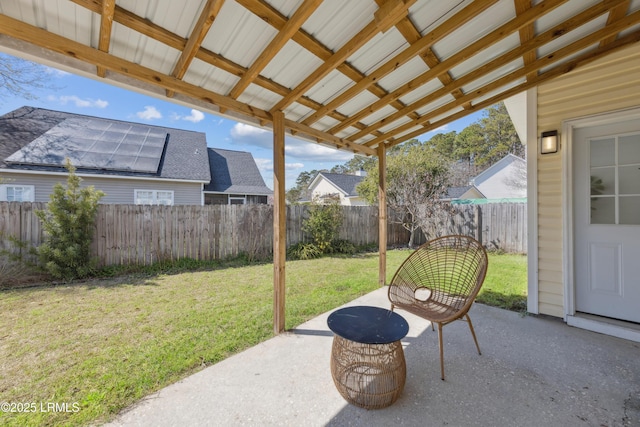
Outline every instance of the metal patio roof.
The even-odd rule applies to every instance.
[[[177,102],[257,126],[271,127],[273,112],[284,111],[286,131],[299,138],[373,156],[379,144],[393,146],[571,70],[640,39],[640,0],[447,0],[186,0],[0,0],[0,50],[160,97],[172,98]]]

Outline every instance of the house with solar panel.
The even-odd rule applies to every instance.
[[[204,187],[214,185],[206,138],[204,133],[81,115],[32,107],[23,107],[0,117],[0,201],[48,202],[55,182],[66,182],[67,172],[64,167],[66,157],[77,168],[76,174],[83,178],[83,185],[91,185],[106,193],[100,203],[159,205],[203,205],[205,201]],[[234,177],[235,173],[228,170],[229,164],[216,164],[215,177]],[[241,189],[230,185],[232,191]],[[257,169],[251,156],[251,165]]]
[[[358,184],[365,178],[366,174],[364,171],[359,171],[354,174],[343,174],[323,172],[319,172],[309,186],[309,192],[311,196],[311,200],[319,201],[320,202],[334,200],[345,206],[365,206],[369,204],[363,198],[359,196],[356,190]]]

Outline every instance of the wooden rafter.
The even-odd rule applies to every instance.
[[[0,14],[0,23],[3,33],[20,40],[24,40],[51,51],[89,63],[101,66],[110,71],[133,77],[142,82],[166,89],[170,89],[191,98],[209,103],[213,107],[224,108],[267,123],[272,123],[272,116],[269,112],[252,107],[230,98],[180,80],[172,76],[163,74],[138,64],[117,57],[39,28]],[[285,120],[286,128],[307,136],[318,141],[351,151],[369,155],[375,155],[375,150],[334,136],[291,120]]]
[[[635,24],[640,17],[640,10],[617,21],[606,27],[580,39],[548,55],[532,64],[524,67],[471,92],[460,99],[442,106],[432,111],[420,119],[413,122],[402,125],[387,133],[385,137],[381,137],[368,141],[365,145],[372,147],[389,140],[388,138],[407,131],[417,126],[429,125],[428,120],[452,110],[457,102],[469,100],[486,95],[499,88],[524,78],[529,74],[549,66],[582,50]],[[535,79],[531,79],[532,85],[518,85],[520,91],[515,93],[511,90],[504,92],[510,94],[502,97],[494,102],[499,102],[507,97],[558,76],[557,71],[537,75]],[[599,57],[609,52],[606,45],[592,52],[588,52],[579,56],[577,60],[568,63],[576,63],[573,67],[562,73],[570,71],[578,64],[591,59],[595,54]],[[619,39],[621,42],[609,43],[613,50],[628,44],[636,42],[640,31]],[[554,68],[565,70],[564,64]],[[422,134],[427,131],[421,129]],[[474,110],[479,107],[475,106]]]
[[[519,29],[519,34],[521,43],[525,43],[535,37],[535,27],[533,22]],[[514,0],[514,4],[517,15],[521,15],[531,8],[531,0]],[[532,50],[527,52],[523,56],[523,62],[526,66],[536,61],[536,52]],[[535,74],[531,74],[526,78],[531,79],[535,78]]]
[[[305,0],[283,27],[259,56],[230,92],[229,96],[236,100],[240,95],[255,79],[258,75],[278,53],[280,50],[300,28],[308,18],[317,8],[322,2],[322,0]]]
[[[533,28],[548,28],[539,19],[564,0],[513,0],[516,18],[493,20],[489,13],[482,13],[497,29],[479,40],[470,39],[451,56],[439,58],[438,53],[439,43],[453,31],[466,26],[482,12],[497,4],[497,0],[479,0],[458,4],[434,23],[424,19],[425,11],[419,8],[409,9],[415,0],[375,0],[379,9],[361,8],[372,15],[368,24],[360,18],[357,25],[361,30],[354,38],[336,46],[325,45],[301,28],[303,20],[293,16],[311,3],[325,14],[338,9],[328,0],[306,0],[290,19],[265,0],[235,0],[229,3],[229,16],[244,16],[240,7],[255,14],[275,28],[278,35],[253,63],[240,65],[224,55],[224,49],[213,51],[201,46],[209,28],[218,24],[215,18],[220,10],[221,0],[207,0],[191,21],[192,30],[186,38],[170,31],[172,18],[162,16],[145,18],[125,9],[113,0],[70,0],[97,14],[102,19],[96,47],[91,49],[84,41],[65,40],[55,47],[60,54],[79,59],[96,67],[99,74],[113,80],[122,80],[116,73],[143,84],[163,88],[167,95],[179,94],[184,102],[195,99],[209,103],[211,112],[223,113],[262,126],[270,126],[275,110],[286,111],[285,125],[288,132],[305,139],[373,156],[379,142],[396,144],[413,134],[478,109],[487,97],[511,87],[521,87],[521,81],[539,82],[538,73],[555,66],[560,52],[566,59],[594,46],[568,45],[560,37],[581,25],[585,33],[598,34],[599,39],[589,39],[596,45],[619,44],[620,29],[639,24],[640,18],[635,12],[628,15],[632,2],[628,0],[601,0],[584,11],[573,2],[558,15],[564,20],[550,30],[536,36]],[[108,53],[114,41],[111,32],[115,22],[180,52],[174,64],[167,64],[167,54],[161,68],[145,68],[142,64],[158,63],[145,53],[140,64]],[[319,58],[323,65],[310,73],[303,75],[291,72],[298,83],[292,85],[278,76],[272,80],[261,75],[263,69],[281,50],[287,40],[293,40],[303,49]],[[228,85],[229,80],[212,82],[225,89],[222,93],[182,80],[194,59],[199,58],[214,78],[224,75],[214,70],[222,70],[239,78],[234,87]],[[396,36],[380,38],[386,43],[401,35],[407,45],[398,44],[392,58],[375,58],[375,49],[360,49],[382,31],[396,31]],[[46,50],[60,41],[52,31],[43,30],[36,36],[26,35],[17,30],[0,26],[0,32]],[[335,69],[354,82],[337,87],[338,80],[327,81],[328,102],[318,102],[305,94]],[[418,57],[428,66],[428,71],[405,81],[398,68]],[[264,95],[247,102],[239,102],[238,98],[251,83],[265,89]],[[499,41],[514,33],[519,35],[519,46],[507,52]],[[525,64],[508,75],[493,77],[504,65],[520,60]],[[535,51],[556,40],[562,49],[539,58]],[[471,58],[488,47],[492,60],[479,65]],[[606,32],[592,33],[603,26],[602,18],[586,26],[587,21],[606,13]],[[368,64],[376,64],[371,71],[358,70],[354,64],[372,59]],[[425,87],[438,80],[442,87],[431,91]],[[361,4],[353,3],[346,10],[354,10]],[[359,96],[364,90],[375,96]],[[400,86],[387,87],[393,80]],[[409,73],[417,72],[419,67],[412,67]],[[26,4],[36,0],[18,0]],[[118,38],[118,43],[129,42]]]
[[[236,0],[237,2],[263,20],[279,30],[285,25],[287,19],[271,6],[262,0]],[[293,35],[292,40],[300,45],[323,61],[328,60],[333,54],[332,50],[325,46],[312,36],[301,29]],[[336,69],[348,78],[356,82],[366,76],[346,62],[339,65]],[[315,111],[320,108],[321,104],[308,98],[303,96],[296,101]],[[376,84],[368,89],[371,93],[379,98],[388,94],[385,90]],[[338,112],[334,111],[328,115],[340,122],[346,119],[346,116]],[[280,95],[284,98],[291,92],[283,86],[284,90],[276,91],[272,90]],[[405,105],[398,101],[394,101],[391,105],[397,109],[403,108]],[[353,126],[359,129],[364,129],[367,125],[360,123],[354,123]]]
[[[428,82],[452,68],[460,64],[474,55],[484,46],[498,42],[533,21],[540,12],[548,13],[568,0],[554,0],[541,3],[516,17],[507,23],[486,35],[414,79],[389,94],[389,98],[394,97],[400,97]],[[473,80],[468,75],[451,82],[440,89],[407,106],[405,110],[400,110],[375,124],[370,124],[368,128],[350,136],[349,139],[356,139],[387,125],[394,120],[404,116],[406,111],[414,111],[462,87]],[[536,43],[523,44],[519,47],[500,57],[500,60],[494,60],[483,66],[483,74],[492,71],[513,60],[527,52],[541,46],[559,35],[559,33],[550,31],[536,39]],[[381,100],[355,114],[347,121],[340,125],[349,125],[351,120],[360,120],[383,106],[390,99]],[[519,51],[526,45],[526,50],[520,55],[514,56],[514,52]],[[470,98],[461,96],[456,101]],[[464,105],[464,102],[458,102],[456,106]],[[607,9],[601,8],[600,15]]]
[[[104,52],[108,52],[109,50],[111,35],[115,9],[115,0],[103,0],[101,10],[101,19],[99,41],[98,49]],[[106,70],[101,67],[97,67],[97,75],[101,77],[106,77]]]
[[[174,68],[171,75],[179,79],[183,78],[189,66],[196,55],[202,43],[221,8],[225,0],[208,0],[203,9],[193,30],[190,35]],[[171,98],[174,94],[173,91],[167,90],[166,95]]]
[[[478,111],[491,106],[508,98],[550,80],[572,71],[577,68],[604,57],[613,52],[628,46],[632,44],[640,42],[640,30],[617,39],[613,42],[581,55],[542,74],[536,76],[534,80],[525,82],[499,94],[473,105],[473,111]],[[469,112],[461,111],[445,118],[437,122],[433,122],[417,131],[402,136],[402,139],[395,140],[391,139],[385,145],[389,148],[399,144],[409,139],[414,138],[469,114]]]
[[[329,112],[335,109],[366,89],[374,83],[407,62],[414,57],[422,53],[436,42],[452,32],[460,25],[467,22],[486,9],[495,3],[498,0],[480,0],[472,3],[456,14],[454,18],[447,21],[421,38],[416,42],[369,74],[355,85],[343,92],[333,100],[327,104],[303,121],[304,124],[309,125],[313,124]]]
[[[161,27],[146,19],[136,15],[116,5],[115,9],[114,20],[120,24],[182,52],[188,40]],[[215,53],[201,47],[196,52],[196,58],[215,67],[240,77],[246,73],[247,69]],[[283,97],[289,94],[291,90],[284,86],[262,76],[258,76],[254,83]],[[101,6],[99,0],[70,0],[74,3],[100,14]],[[313,110],[320,108],[321,104],[306,97],[301,97],[298,102]],[[330,116],[339,121],[346,120],[345,115],[335,112]],[[363,130],[367,125],[355,123],[353,126]],[[270,22],[274,19],[274,15],[270,15],[264,18]],[[332,54],[326,47],[327,57]]]
[[[295,102],[308,90],[341,64],[345,62],[347,58],[370,40],[381,31],[386,31],[389,25],[394,25],[399,16],[393,16],[380,19],[376,17],[363,29],[328,59],[317,69],[313,72],[288,95],[275,105],[271,111],[280,111]],[[406,0],[403,4],[406,9],[416,0]]]
[[[409,44],[414,44],[421,38],[421,34],[409,18],[405,18],[396,24],[396,28],[403,36]],[[431,48],[427,48],[420,56],[425,63],[430,69],[440,64],[440,60]],[[447,72],[438,76],[438,78],[442,84],[446,85],[450,83],[452,79],[449,73]],[[452,93],[453,98],[459,98],[462,94],[461,90],[457,90]],[[375,0],[380,6],[381,0]]]
[[[623,18],[626,14],[629,8],[630,4],[630,0],[626,0],[620,4],[610,10],[607,22],[607,26],[618,20]],[[612,36],[602,40],[600,43],[601,46],[614,42],[617,36],[618,35],[612,35]]]

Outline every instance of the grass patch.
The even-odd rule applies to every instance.
[[[3,362],[0,380],[0,401],[47,403],[78,403],[80,411],[74,412],[0,413],[0,425],[14,426],[33,425],[83,425],[101,422],[150,393],[272,336],[273,268],[271,264],[248,264],[241,260],[233,262],[197,263],[186,260],[179,265],[158,265],[145,268],[135,274],[46,287],[15,289],[0,292],[0,308],[3,318],[0,328],[0,358]],[[378,288],[378,256],[374,253],[287,262],[286,328],[292,328],[309,319]],[[524,277],[519,290],[509,288],[508,294],[521,294],[526,287],[526,274],[518,276],[513,269],[526,267],[525,262],[503,262],[509,255],[491,255],[485,292],[498,292],[503,283],[517,285],[515,278]],[[388,280],[410,252],[405,250],[395,250],[388,253]],[[125,268],[102,272],[106,275],[124,274]]]

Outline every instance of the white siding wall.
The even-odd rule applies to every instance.
[[[338,190],[335,186],[326,180],[327,179],[321,178],[318,182],[314,189],[313,189],[311,194],[313,199],[329,194],[334,195],[339,195],[341,204],[345,204],[344,194]]]
[[[621,51],[616,52],[602,59],[538,87],[537,122],[537,134],[549,130],[561,130],[564,120],[627,108],[640,106],[640,46],[634,45]],[[538,283],[539,313],[560,317],[564,316],[563,299],[563,251],[562,172],[561,152],[542,156],[538,153]]]
[[[174,205],[202,205],[202,183],[186,183],[167,181],[141,180],[112,178],[90,177],[82,176],[82,186],[92,186],[107,193],[100,203],[123,204],[134,204],[134,190],[163,190],[174,191]],[[19,173],[8,173],[4,170],[0,170],[0,178],[7,180],[16,185],[35,185],[35,202],[48,202],[54,185],[58,182],[66,184],[66,175],[42,175]]]

